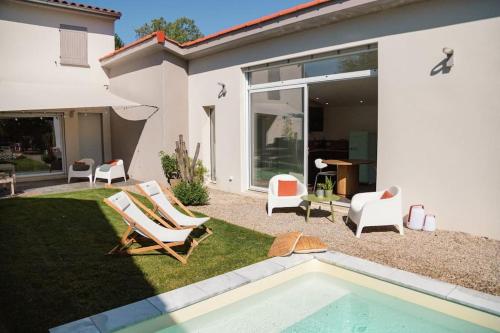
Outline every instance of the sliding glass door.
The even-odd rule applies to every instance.
[[[295,176],[302,182],[305,178],[305,142],[307,142],[306,123],[306,97],[307,91],[305,85],[282,88],[263,89],[250,92],[250,175],[250,186],[254,188],[267,188],[270,178],[278,174],[291,174]]]
[[[62,115],[36,114],[5,113],[0,116],[0,163],[5,163],[13,165],[17,175],[34,175],[43,174],[60,173],[64,171],[64,152]]]

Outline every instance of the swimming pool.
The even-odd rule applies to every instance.
[[[499,317],[477,310],[334,266],[313,261],[227,292],[171,313],[163,315],[121,330],[122,333],[137,332],[177,333],[184,332],[355,332],[374,333],[383,332],[392,333],[426,332],[445,333],[451,332],[468,333],[482,333],[500,331]]]

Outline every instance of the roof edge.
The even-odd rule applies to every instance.
[[[55,7],[74,11],[78,11],[90,14],[110,17],[114,19],[120,19],[122,14],[118,11],[111,9],[94,6],[89,5],[75,2],[71,1],[61,0],[17,0],[19,1],[46,6]]]
[[[325,3],[331,2],[331,0],[314,0],[308,2],[291,7],[256,19],[248,21],[244,23],[219,31],[197,39],[195,40],[186,42],[181,44],[182,47],[187,47],[206,42],[213,39],[218,38],[236,31],[255,26],[261,23],[263,23],[291,14],[307,9],[318,6]]]
[[[100,58],[99,60],[102,61],[111,57],[126,50],[143,43],[149,40],[156,38],[157,45],[158,44],[164,44],[164,43],[167,39],[164,32],[162,31],[156,31],[124,46],[109,53]],[[181,45],[175,41],[171,40],[168,40],[178,45]]]
[[[166,42],[171,43],[180,48],[184,49],[213,40],[244,29],[251,28],[276,19],[321,5],[332,2],[332,0],[313,0],[308,2],[301,4],[264,16],[260,18],[249,21],[194,40],[183,43],[181,43],[169,38],[161,31],[157,31],[152,33],[126,45],[123,47],[107,54],[100,58],[101,61],[109,58],[126,50],[144,42],[156,36],[159,44]],[[43,0],[33,0],[36,1],[45,1]]]

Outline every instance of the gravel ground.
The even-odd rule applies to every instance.
[[[364,227],[361,238],[357,239],[354,234],[356,226],[350,222],[346,224],[347,207],[335,207],[335,223],[330,222],[329,206],[324,206],[320,211],[314,203],[309,223],[305,224],[305,210],[300,208],[292,209],[276,209],[271,218],[266,213],[266,198],[262,195],[240,195],[211,189],[210,205],[205,206],[191,207],[196,211],[221,219],[234,224],[275,236],[281,233],[298,230],[307,235],[317,236],[329,245],[330,249],[383,264],[495,295],[500,295],[500,241],[493,240],[460,232],[438,231],[431,233],[405,229],[405,236],[400,236],[395,227]]]

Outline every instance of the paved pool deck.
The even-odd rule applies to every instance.
[[[374,278],[392,283],[436,297],[500,316],[500,297],[486,294],[452,284],[436,280],[337,252],[330,252],[311,254],[293,254],[287,257],[276,257],[180,288],[133,303],[50,329],[50,333],[67,333],[71,332],[100,333],[112,332],[186,307],[245,285],[268,277],[312,260],[316,260],[360,273]]]

